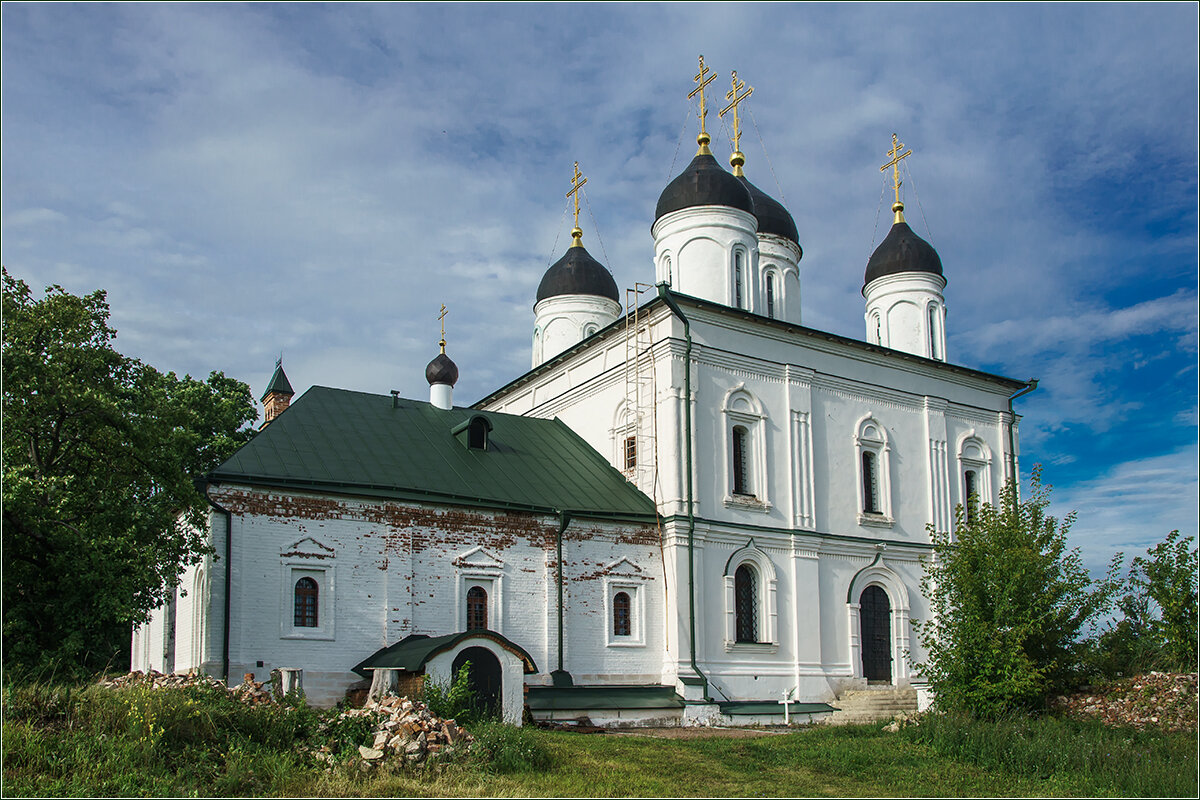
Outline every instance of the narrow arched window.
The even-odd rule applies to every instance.
[[[746,428],[741,426],[735,426],[732,431],[732,463],[733,493],[737,495],[753,495],[749,474],[748,433]]]
[[[877,313],[872,315],[874,336],[874,344],[882,344],[881,337],[881,320],[879,314]]]
[[[311,577],[302,577],[296,583],[294,589],[294,627],[318,627],[318,598],[319,588],[317,582]]]
[[[879,503],[877,467],[875,452],[865,451],[862,454],[863,512],[868,513],[879,513]]]
[[[930,305],[928,311],[928,325],[930,341],[930,352],[932,358],[940,360],[942,357],[939,346],[938,325],[938,311],[936,305]]]
[[[749,565],[743,564],[736,569],[734,582],[736,642],[758,642],[757,598],[756,575],[754,570]]]
[[[766,276],[766,304],[767,316],[773,320],[775,317],[775,281],[773,273]]]
[[[624,466],[625,470],[629,470],[634,469],[637,465],[637,444],[635,436],[629,436],[624,439]]]
[[[738,308],[744,308],[743,295],[743,253],[739,250],[734,253],[734,283],[735,305]]]
[[[584,327],[583,332],[584,339],[585,338],[589,337],[597,332],[598,328],[596,324],[589,324]]]
[[[617,592],[613,598],[613,635],[618,636],[631,636],[631,604],[629,595],[625,592]]]
[[[670,256],[664,258],[665,274],[665,279],[668,286],[672,286],[672,266]]]
[[[974,470],[967,470],[964,474],[965,509],[966,517],[968,522],[973,522],[975,518],[975,511],[978,504],[978,497],[977,474]]]
[[[467,615],[466,626],[468,630],[488,629],[487,593],[482,587],[474,586],[467,591]]]

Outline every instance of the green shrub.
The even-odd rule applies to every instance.
[[[515,773],[541,771],[551,767],[552,758],[542,739],[541,733],[534,728],[517,726],[496,722],[481,722],[468,729],[475,739],[470,748],[472,761],[485,770],[500,773]]]
[[[433,714],[444,719],[453,719],[465,726],[495,718],[497,711],[485,707],[472,689],[470,675],[471,661],[466,661],[458,670],[449,684],[432,680],[426,675],[421,694],[421,699]]]

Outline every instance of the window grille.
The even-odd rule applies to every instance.
[[[631,636],[631,603],[629,595],[625,592],[618,592],[613,598],[613,632],[615,636]]]
[[[630,470],[635,468],[637,464],[637,445],[635,436],[627,436],[624,441],[624,465],[626,470]]]
[[[757,598],[756,581],[755,572],[750,566],[743,564],[736,569],[734,583],[735,607],[736,642],[758,642]]]
[[[877,483],[877,468],[875,454],[871,452],[862,452],[863,509],[864,513],[880,513]]]
[[[487,594],[483,587],[475,586],[469,589],[467,593],[467,615],[466,626],[468,630],[483,629],[488,629]]]
[[[966,517],[968,522],[973,522],[975,517],[975,511],[978,499],[977,480],[977,473],[973,470],[967,470],[964,475],[965,503]]]
[[[319,588],[317,583],[313,578],[303,577],[296,582],[294,593],[294,627],[318,627],[318,598]]]
[[[749,480],[747,442],[748,434],[746,428],[739,426],[734,426],[732,433],[733,487],[733,494],[753,496],[753,492]]]
[[[774,275],[768,274],[766,278],[766,298],[767,316],[772,319],[775,319],[774,298]]]

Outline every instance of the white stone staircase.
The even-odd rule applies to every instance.
[[[833,725],[860,724],[891,720],[897,715],[915,714],[918,709],[917,693],[915,689],[885,686],[845,690],[831,705],[836,709],[834,713],[825,718],[824,723]]]

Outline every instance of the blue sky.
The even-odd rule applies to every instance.
[[[1195,4],[1083,5],[315,5],[3,4],[2,258],[9,271],[37,288],[55,282],[76,293],[107,288],[119,349],[163,369],[201,376],[220,369],[262,392],[279,351],[297,390],[316,384],[425,397],[423,366],[436,352],[438,307],[447,304],[449,350],[461,369],[455,400],[468,404],[528,369],[534,292],[544,270],[570,243],[565,195],[575,160],[589,179],[581,222],[590,252],[611,267],[619,287],[652,280],[650,224],[658,194],[693,154],[695,123],[686,98],[700,52],[725,86],[732,68],[755,88],[742,144],[748,177],[790,208],[800,232],[804,324],[863,338],[861,283],[865,261],[890,224],[880,170],[893,130],[913,149],[905,190],[910,224],[937,247],[946,270],[949,360],[1021,379],[1037,376],[1042,388],[1021,401],[1023,467],[1044,463],[1058,514],[1079,510],[1073,540],[1096,568],[1116,549],[1138,552],[1174,528],[1197,531],[1197,8]],[[728,154],[728,134],[712,115],[715,153]]]

